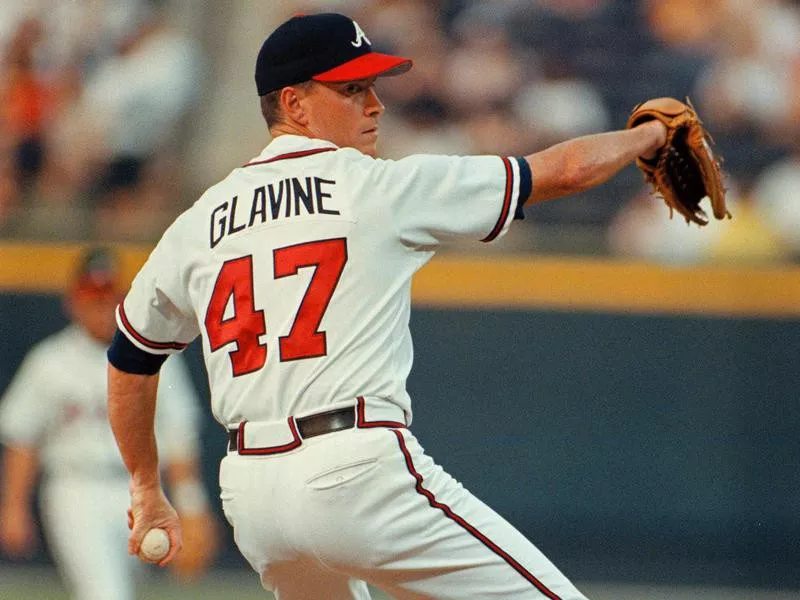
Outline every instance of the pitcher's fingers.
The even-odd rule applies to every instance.
[[[142,541],[148,529],[146,526],[143,527],[140,523],[132,529],[129,538],[129,542],[128,546],[129,550],[129,554],[138,555],[140,550]]]
[[[134,522],[133,513],[131,508],[128,508],[127,510],[128,526],[129,530],[133,529]]]
[[[128,551],[129,555],[138,555],[139,546],[134,539],[132,533],[128,541]]]
[[[169,528],[167,531],[170,541],[170,548],[168,553],[158,564],[159,567],[163,567],[169,564],[182,547],[182,537],[179,530]]]

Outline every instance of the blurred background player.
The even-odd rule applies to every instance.
[[[81,600],[127,600],[133,598],[134,572],[140,561],[126,554],[125,511],[129,502],[129,481],[106,417],[106,349],[115,331],[114,310],[121,293],[115,256],[101,248],[88,250],[81,258],[72,284],[64,301],[71,324],[37,344],[26,357],[0,403],[0,437],[5,445],[0,496],[0,544],[7,555],[18,558],[32,557],[37,541],[33,496],[40,470],[43,476],[40,492],[42,527],[57,566],[73,598]],[[199,421],[198,399],[183,359],[176,357],[165,364],[159,386],[158,437],[160,455],[164,458],[167,481],[184,526],[184,550],[177,559],[175,573],[185,580],[200,575],[216,555],[218,526],[212,516],[199,475],[197,448]]]

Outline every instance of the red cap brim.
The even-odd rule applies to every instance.
[[[74,298],[91,301],[119,302],[124,296],[121,292],[114,287],[107,288],[75,287],[72,293]]]
[[[373,52],[370,52],[334,68],[312,77],[313,80],[325,82],[340,82],[356,80],[379,76],[391,76],[400,75],[408,71],[413,65],[412,60],[396,56]]]
[[[73,285],[73,293],[80,296],[98,299],[119,296],[120,293],[117,279],[110,274],[102,273],[87,273],[78,278]]]

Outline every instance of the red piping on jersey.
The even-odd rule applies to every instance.
[[[329,147],[327,148],[320,148],[293,152],[280,155],[265,160],[251,162],[242,166],[245,167],[275,162],[286,159],[298,158],[308,156],[315,154],[337,150],[338,148]]]
[[[187,344],[175,341],[169,342],[158,342],[147,339],[135,330],[128,319],[125,312],[123,303],[120,303],[118,308],[121,321],[124,327],[133,338],[143,345],[150,348],[159,350],[170,349],[182,350],[186,348]]]
[[[286,452],[300,446],[302,442],[297,429],[294,417],[288,417],[288,424],[292,434],[293,440],[285,444],[279,446],[275,446],[258,448],[245,448],[244,445],[246,420],[239,423],[237,443],[237,450],[240,455],[266,455]]]
[[[357,408],[356,412],[357,416],[357,428],[375,428],[379,427],[398,428],[406,428],[406,424],[404,423],[393,421],[366,421],[365,414],[365,401],[363,396],[359,396],[357,399]]]
[[[490,233],[480,241],[484,242],[489,242],[495,239],[502,230],[509,214],[511,202],[513,183],[513,173],[509,159],[505,157],[502,158],[506,174],[506,185],[503,205],[500,216],[496,224]]]
[[[436,500],[434,494],[423,487],[423,477],[416,470],[402,434],[398,430],[393,430],[405,459],[407,469],[416,481],[415,489],[418,493],[426,498],[431,507],[440,509],[443,513],[503,560],[534,586],[545,596],[551,600],[562,600],[559,596],[549,589],[545,585],[513,558],[463,518],[455,513],[450,507]]]

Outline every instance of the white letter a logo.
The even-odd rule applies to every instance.
[[[356,47],[360,47],[365,40],[370,46],[372,44],[360,27],[357,22],[353,21],[353,24],[355,28],[356,33],[356,37],[355,41],[351,42],[352,46]]]

